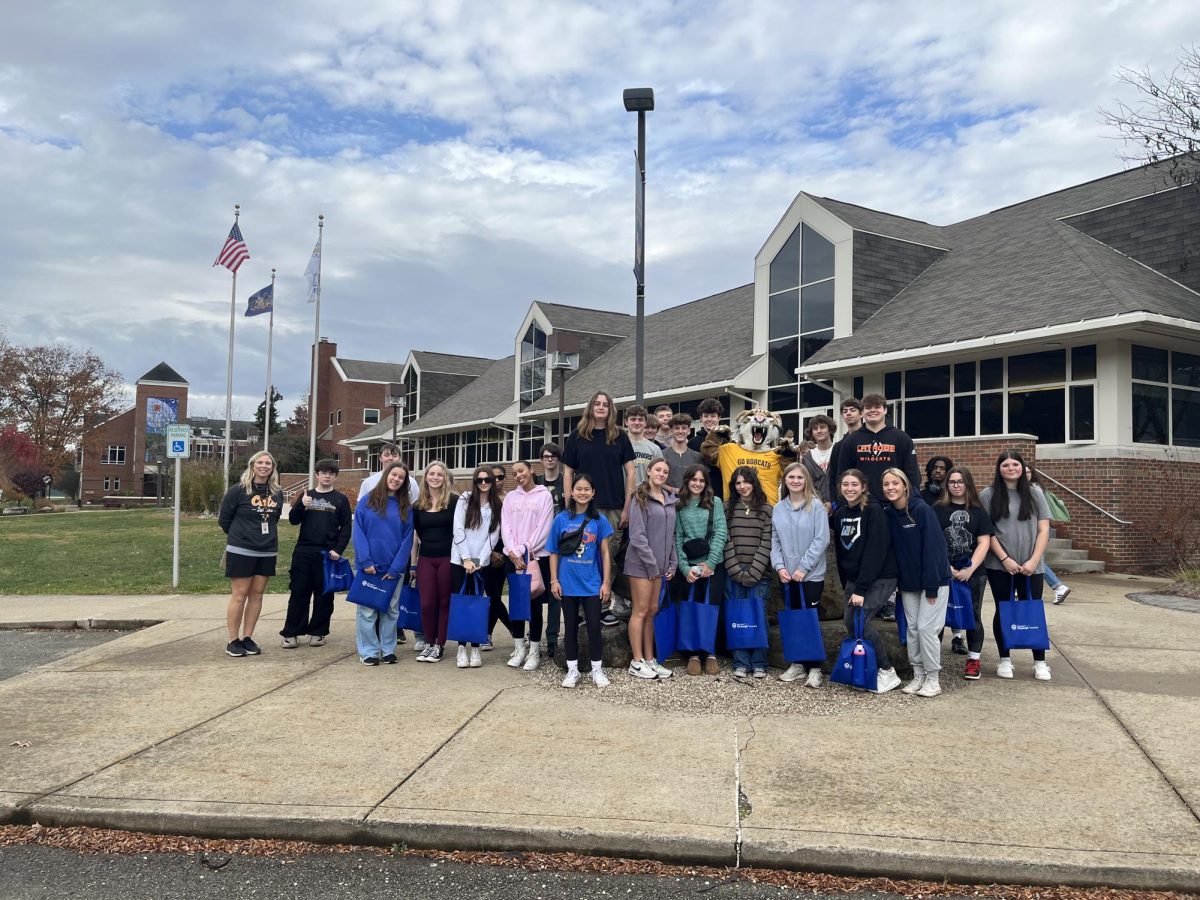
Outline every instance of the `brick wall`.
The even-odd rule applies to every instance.
[[[103,490],[103,478],[119,478],[121,482],[120,492],[129,491],[135,494],[141,494],[141,483],[140,474],[135,474],[135,453],[134,430],[136,419],[134,408],[112,418],[93,429],[85,436],[81,484],[83,503],[98,502],[107,493],[117,493]],[[102,464],[108,445],[124,446],[126,450],[125,463],[120,465]]]
[[[957,465],[969,468],[979,491],[992,482],[996,462],[1001,453],[1016,450],[1028,464],[1035,464],[1037,441],[1032,435],[999,435],[976,439],[923,439],[914,441],[923,483],[926,462],[933,456],[947,456]]]

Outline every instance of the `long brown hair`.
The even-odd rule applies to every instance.
[[[957,474],[962,476],[965,489],[965,504],[967,508],[983,508],[972,474],[969,469],[961,466],[953,466],[946,472],[946,481],[943,485],[944,489],[940,493],[934,505],[947,506],[953,503],[947,484],[952,475]]]
[[[617,409],[610,393],[603,391],[597,391],[590,399],[577,425],[576,432],[579,437],[584,440],[591,440],[593,432],[597,426],[592,413],[594,403],[598,398],[603,397],[608,401],[609,407],[608,417],[605,426],[606,444],[612,444],[616,442],[621,433],[617,425]]]
[[[367,506],[381,516],[386,515],[388,496],[395,496],[399,507],[400,517],[403,522],[407,517],[410,504],[409,485],[410,472],[404,464],[397,462],[389,465],[382,471],[379,481],[368,495]],[[393,493],[388,490],[387,484],[389,473],[395,469],[402,469],[405,474],[404,480],[398,489]]]
[[[646,473],[646,477],[635,489],[633,493],[633,497],[637,502],[640,508],[644,511],[646,507],[646,501],[651,495],[651,486],[649,478],[650,470],[659,464],[669,466],[665,459],[660,457],[651,461],[647,467]],[[665,484],[662,490],[664,494],[669,490]]]
[[[682,477],[682,485],[680,491],[680,504],[690,503],[694,495],[690,488],[690,482],[695,475],[700,474],[705,478],[705,489],[701,493],[697,502],[698,508],[713,509],[713,495],[708,466],[703,464],[694,464],[688,466],[685,470]]]
[[[862,491],[858,500],[855,504],[860,510],[864,510],[870,501],[869,484],[863,472],[856,468],[850,468],[839,473],[839,489],[841,481],[848,477],[854,477],[862,486]]]
[[[736,508],[736,504],[742,500],[736,489],[736,482],[739,477],[752,485],[751,503],[758,510],[769,510],[769,504],[757,472],[754,468],[747,466],[738,466],[731,475],[728,487],[728,499],[726,505],[727,514],[731,517]]]
[[[479,527],[482,522],[480,492],[477,482],[478,477],[482,474],[490,478],[494,476],[490,467],[485,465],[477,468],[472,476],[472,489],[466,494],[465,527],[472,529]],[[502,501],[494,481],[492,487],[488,492],[488,505],[491,511],[491,517],[489,527],[489,533],[493,532],[500,526]]]

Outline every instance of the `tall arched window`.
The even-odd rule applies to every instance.
[[[520,402],[522,409],[546,394],[546,335],[536,323],[532,323],[521,342],[520,383]]]

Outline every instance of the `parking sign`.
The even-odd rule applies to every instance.
[[[182,459],[190,458],[190,427],[186,425],[169,425],[166,430],[167,458]]]

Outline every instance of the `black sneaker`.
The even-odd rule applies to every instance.
[[[241,639],[241,643],[247,655],[258,655],[262,652],[260,647],[253,641],[252,637],[248,636]]]
[[[361,663],[366,666],[378,666],[380,662],[379,658],[374,656],[370,657],[364,657],[360,659]]]
[[[960,637],[956,636],[952,638],[951,646],[953,654],[962,655],[966,655],[968,652],[964,639]]]
[[[233,640],[227,644],[226,651],[227,654],[232,657],[244,657],[248,654],[241,640]]]
[[[389,665],[398,663],[398,659],[396,654],[388,654],[382,657],[382,662]]]
[[[611,610],[605,610],[600,617],[601,625],[607,627],[611,627],[619,625],[620,621]]]
[[[397,643],[401,645],[405,644],[407,642],[407,638],[404,629],[399,629],[397,633]]]
[[[893,603],[887,603],[881,608],[880,617],[883,621],[891,622],[896,620],[896,605]]]

